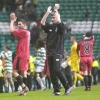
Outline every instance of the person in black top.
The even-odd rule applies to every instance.
[[[59,10],[60,6],[59,4],[55,4],[54,8],[54,12],[53,13],[51,9],[53,8],[50,5],[47,10],[47,11],[43,17],[41,21],[41,25],[43,30],[47,33],[46,49],[47,51],[48,61],[50,72],[51,81],[53,85],[54,91],[55,92],[51,95],[60,95],[60,93],[58,79],[58,77],[65,89],[65,91],[64,95],[68,95],[72,90],[72,87],[70,87],[66,78],[66,77],[61,69],[61,63],[64,53],[64,35],[65,27],[63,23],[62,21],[61,23],[60,14],[58,12],[58,8]],[[46,23],[46,20],[48,16],[51,12],[51,19],[53,24]]]

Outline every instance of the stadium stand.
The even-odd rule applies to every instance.
[[[60,12],[62,20],[62,21],[66,22],[68,19],[72,18],[74,22],[74,25],[72,27],[72,35],[73,33],[76,37],[77,35],[78,40],[82,38],[82,34],[83,34],[88,31],[92,31],[94,34],[96,39],[95,42],[94,49],[94,53],[95,57],[99,52],[99,48],[100,49],[98,45],[100,41],[99,38],[100,38],[99,33],[100,35],[100,9],[99,4],[100,6],[100,0],[38,0],[38,5],[37,3],[36,11],[39,18],[41,14],[41,13],[44,9],[46,10],[49,5],[54,6],[55,3],[59,3],[61,7],[59,12]],[[9,31],[9,16],[10,12],[0,12],[0,41],[1,47],[0,51],[3,50],[4,45],[8,43],[11,44],[11,49],[14,50],[15,50],[15,49],[16,39],[13,43],[11,39],[10,41],[11,36],[8,34],[10,34]],[[70,48],[69,50],[69,48],[71,44],[70,44],[69,40],[65,40],[65,47],[69,53]],[[86,9],[90,10],[89,11],[89,21],[85,21],[85,17]],[[50,21],[50,17],[49,16],[48,21]],[[31,52],[31,54],[33,50],[32,48]],[[9,39],[6,39],[7,38]]]
[[[98,45],[99,45],[100,39],[99,41],[100,35],[100,10],[99,3],[100,5],[100,0],[63,0],[63,3],[62,0],[39,0],[36,10],[39,17],[40,15],[42,10],[47,8],[50,4],[52,7],[55,3],[59,3],[60,5],[61,6],[59,11],[61,15],[62,21],[66,22],[68,19],[72,18],[74,22],[74,25],[72,27],[72,34],[76,36],[78,39],[78,40],[82,39],[82,34],[84,34],[88,31],[92,31],[94,33],[95,39],[94,52],[94,56],[98,56],[96,55],[99,54],[99,49],[100,49]],[[65,40],[65,49],[69,52],[70,52],[70,48],[71,44],[69,40]],[[86,9],[88,9],[89,13],[89,18],[88,20],[90,21],[85,21],[85,17]],[[50,17],[49,16],[48,21],[50,21]]]

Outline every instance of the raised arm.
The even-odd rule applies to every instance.
[[[61,22],[60,15],[58,12],[58,10],[60,7],[60,5],[59,4],[55,4],[54,8],[55,16],[57,20],[57,23],[60,23]]]
[[[17,18],[14,13],[11,13],[10,16],[10,32],[13,33],[14,29],[15,29],[14,24]]]
[[[41,25],[45,25],[46,20],[48,16],[52,11],[51,10],[52,7],[50,5],[47,10],[47,11],[43,17],[41,21]]]

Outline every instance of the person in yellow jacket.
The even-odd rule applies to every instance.
[[[99,65],[98,60],[94,58],[93,61],[92,66],[92,70],[93,82],[94,85],[97,85],[97,78],[96,80],[98,73],[98,69]]]
[[[79,68],[80,70],[79,65],[79,58],[77,52],[76,48],[77,50],[77,44],[75,35],[74,37],[73,35],[71,38],[72,47],[71,45],[71,52],[70,57],[66,60],[68,61],[66,61],[71,68],[71,70],[73,78],[73,88],[77,87],[76,86],[77,79],[82,80],[80,81],[84,81],[84,79],[80,74],[76,73],[79,72]]]
[[[32,80],[33,74],[35,70],[34,62],[36,59],[36,57],[32,58],[34,57],[30,56],[29,63],[29,70],[27,72],[27,85],[30,91],[31,91],[32,87]]]
[[[4,69],[3,71],[2,61],[0,59],[0,93],[3,93],[3,73]]]

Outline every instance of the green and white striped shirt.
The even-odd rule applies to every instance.
[[[7,51],[7,52],[2,51],[0,54],[0,58],[2,59],[3,57],[5,59],[4,66],[4,70],[7,71],[12,72],[12,52],[11,51]]]
[[[39,67],[44,67],[45,63],[46,55],[46,51],[44,47],[40,48],[39,48],[36,53],[36,59],[35,64]]]

